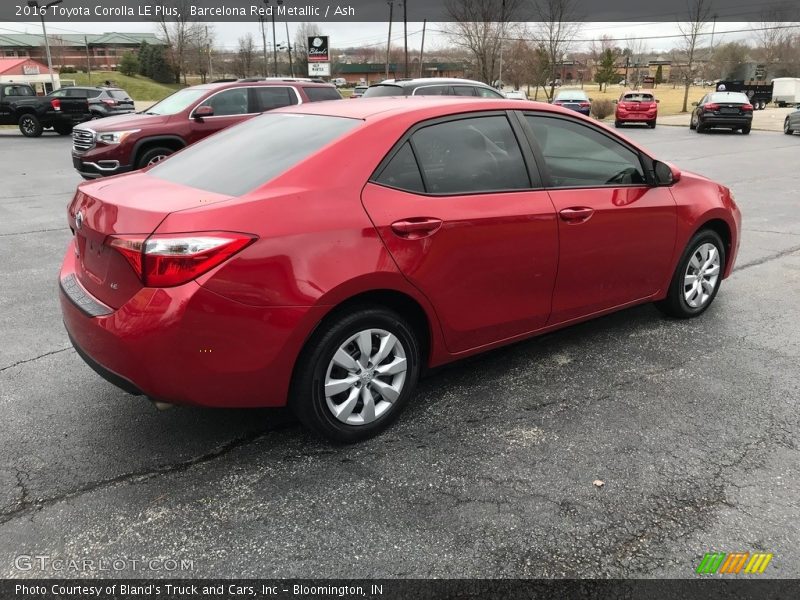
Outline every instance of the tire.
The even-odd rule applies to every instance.
[[[699,122],[699,119],[696,126],[696,129],[697,133],[703,133],[707,130],[705,125]]]
[[[784,133],[788,135],[793,135],[794,131],[795,130],[791,129],[789,116],[785,120],[783,128]]]
[[[615,120],[614,122],[614,126],[615,128],[619,128],[623,125],[622,124],[619,120]]]
[[[141,154],[137,162],[137,169],[141,169],[161,161],[173,153],[174,153],[174,150],[164,147],[155,147],[147,150]]]
[[[43,126],[37,117],[32,114],[23,114],[18,121],[18,126],[21,133],[26,137],[33,138],[42,136]]]
[[[64,136],[71,135],[73,128],[71,125],[54,125],[54,129],[59,135]]]
[[[391,310],[375,307],[358,307],[350,311],[333,317],[319,328],[307,343],[298,361],[291,387],[289,406],[301,422],[308,428],[331,441],[342,443],[353,443],[376,435],[390,425],[400,413],[413,393],[420,373],[421,355],[418,339],[413,329],[403,317]],[[378,366],[384,368],[395,363],[404,363],[405,370],[401,372],[397,366],[388,374],[381,376],[371,361],[363,365],[361,348],[364,341],[370,345],[369,353],[372,358],[378,357]],[[386,341],[390,343],[393,338],[395,343],[386,349],[382,359],[378,354]],[[333,395],[326,395],[326,382],[342,382],[338,387],[328,386]],[[361,335],[366,332],[370,334],[366,339]],[[334,355],[341,357],[334,362]]]
[[[741,128],[741,130],[743,134],[747,135],[749,134],[751,130],[751,126],[749,126]]]
[[[699,316],[713,303],[720,286],[726,262],[725,247],[719,235],[714,230],[704,229],[693,236],[683,253],[674,273],[665,299],[656,303],[657,308],[666,315],[677,318],[691,318]],[[697,278],[696,274],[700,268],[704,269],[701,276],[706,283],[699,286],[692,285],[691,290],[687,290],[685,280],[691,277]],[[706,254],[704,250],[710,251],[712,246],[716,252],[716,263],[710,253]]]
[[[690,119],[690,124],[689,126],[690,130],[696,130],[697,126],[693,116]]]
[[[655,129],[656,127],[656,121],[654,120],[649,122],[648,123],[648,127],[652,129]]]

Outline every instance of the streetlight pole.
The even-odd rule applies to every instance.
[[[403,0],[403,15],[404,37],[404,77],[408,79],[408,47],[407,24],[407,6],[408,0]]]
[[[278,51],[277,47],[276,34],[275,15],[274,10],[271,10],[272,27],[273,39],[273,57],[275,76],[278,77]],[[276,0],[276,4],[279,6],[283,5],[284,0]],[[270,0],[263,0],[264,4],[269,5]]]
[[[386,55],[385,79],[389,79],[390,50],[391,46],[392,18],[393,20],[393,6],[394,0],[388,0],[389,10],[389,22],[388,35]]]
[[[295,76],[293,67],[292,54],[292,48],[289,31],[288,22],[288,18],[285,22],[287,41],[287,51],[289,62],[290,72],[292,79]]]
[[[48,69],[50,73],[51,83],[51,91],[55,91],[55,80],[52,63],[50,47],[45,24],[44,16],[47,9],[55,5],[59,4],[64,0],[54,0],[40,7],[37,0],[28,0],[27,5],[29,7],[38,9],[43,31],[45,41],[46,53],[48,65]]]

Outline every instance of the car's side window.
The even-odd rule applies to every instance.
[[[376,179],[376,182],[387,186],[413,192],[424,193],[425,189],[420,171],[409,142],[405,142],[384,168]]]
[[[525,118],[532,131],[535,143],[539,146],[549,175],[551,187],[559,188],[572,187],[611,187],[629,185],[642,185],[647,183],[639,155],[621,143],[593,128],[569,119],[527,114]]]
[[[67,96],[67,90],[65,89],[61,89],[56,91],[49,94],[50,97],[55,98],[62,98]]]
[[[454,95],[459,96],[468,96],[472,97],[476,96],[476,86],[461,86],[457,85],[453,87]]]
[[[415,89],[414,95],[450,95],[450,86],[429,86],[425,87]]]
[[[259,87],[253,88],[255,97],[256,111],[261,112],[291,105],[298,104],[297,97],[293,89],[287,87],[272,86],[268,87]]]
[[[411,138],[415,153],[423,173],[427,192],[434,194],[458,194],[531,188],[530,180],[518,142],[510,123],[505,115],[466,118],[430,125],[415,132]]]
[[[709,95],[705,95],[699,102],[698,104],[701,105],[705,104],[707,100],[708,96]]]
[[[504,96],[500,93],[490,88],[478,87],[476,89],[478,96],[488,98],[503,98]]]
[[[226,90],[212,96],[203,102],[200,106],[210,106],[214,112],[214,116],[228,116],[246,114],[250,112],[248,106],[248,96],[246,88],[235,88]]]

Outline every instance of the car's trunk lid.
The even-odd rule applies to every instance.
[[[142,283],[124,256],[109,245],[112,236],[127,235],[148,236],[170,213],[229,199],[229,196],[207,192],[149,177],[144,174],[135,174],[81,185],[68,209],[69,224],[74,234],[75,247],[78,258],[77,277],[82,286],[93,296],[111,308],[118,309],[142,287]]]

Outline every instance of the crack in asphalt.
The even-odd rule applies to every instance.
[[[800,252],[800,245],[798,245],[787,249],[778,253],[761,258],[742,265],[738,265],[734,268],[734,272],[736,272],[756,266],[758,266],[787,256],[796,252]]]
[[[5,237],[22,235],[31,234],[51,232],[61,231],[65,231],[69,228],[65,227],[58,227],[60,228],[44,229],[36,230],[19,232],[5,233],[0,233],[0,237]]]
[[[166,475],[185,471],[194,466],[206,463],[230,453],[239,448],[256,442],[270,433],[288,427],[288,425],[263,431],[246,434],[223,444],[213,451],[179,462],[145,470],[126,473],[110,478],[89,483],[73,490],[51,497],[31,500],[18,471],[17,476],[17,482],[22,494],[15,508],[0,513],[0,525],[35,511],[81,495],[128,482],[139,481],[145,481],[160,475]]]
[[[28,359],[21,360],[6,366],[0,368],[0,372],[4,372],[17,366],[32,362],[73,349],[70,345],[69,347],[63,348],[45,353],[35,357]]]

